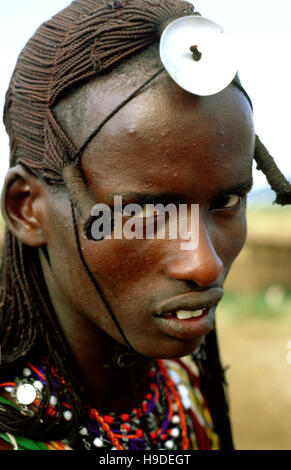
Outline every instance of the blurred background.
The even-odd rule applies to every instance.
[[[229,368],[226,375],[229,386],[231,412],[236,449],[267,450],[291,450],[291,444],[291,302],[291,208],[280,208],[267,204],[271,191],[263,190],[251,194],[249,202],[248,217],[248,242],[235,263],[226,282],[226,293],[217,310],[218,331],[223,365]]]
[[[227,373],[235,443],[237,449],[286,449],[291,450],[291,325],[291,209],[273,206],[274,194],[269,190],[265,177],[254,168],[254,187],[249,198],[248,218],[249,234],[246,246],[234,265],[226,283],[226,294],[217,311],[217,319],[222,358],[225,366],[229,366]],[[206,17],[221,24],[232,36],[237,45],[237,53],[240,77],[253,102],[256,129],[261,139],[275,158],[280,168],[291,182],[291,142],[290,138],[291,80],[290,54],[291,42],[291,0],[277,0],[274,6],[273,0],[192,0],[196,8]],[[71,0],[11,0],[1,5],[0,52],[1,66],[0,85],[0,107],[3,108],[4,98],[19,52],[41,22],[69,4]],[[0,189],[8,166],[8,140],[3,126],[0,122]],[[0,216],[0,250],[2,241],[3,223]]]

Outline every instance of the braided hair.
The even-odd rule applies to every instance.
[[[6,97],[4,120],[10,139],[10,167],[20,163],[36,176],[50,185],[64,187],[68,190],[73,208],[77,209],[85,222],[89,219],[91,209],[95,202],[91,200],[79,164],[82,151],[92,135],[79,150],[55,118],[54,108],[64,93],[102,73],[158,41],[162,30],[169,21],[182,16],[193,15],[195,11],[192,4],[179,0],[74,0],[70,5],[41,26],[20,54]],[[24,245],[6,228],[0,279],[0,341],[2,353],[0,368],[0,380],[4,379],[32,357],[48,357],[50,362],[45,363],[47,384],[44,390],[45,398],[49,398],[55,378],[52,374],[52,365],[57,372],[59,403],[66,400],[72,411],[72,420],[64,422],[59,408],[53,422],[46,419],[49,400],[44,399],[35,416],[22,416],[10,407],[0,406],[0,430],[18,435],[40,439],[60,439],[75,435],[83,414],[84,391],[67,343],[59,325],[47,291],[40,264],[39,249]],[[205,338],[202,354],[198,359],[201,365],[205,389],[216,430],[219,434],[222,448],[232,448],[232,443],[227,404],[224,392],[224,376],[219,357],[216,334],[215,330]],[[277,194],[277,203],[288,204],[291,200],[291,188],[261,142],[257,139],[255,157],[259,167],[265,174],[272,188]],[[217,391],[215,396],[210,394],[211,389]]]

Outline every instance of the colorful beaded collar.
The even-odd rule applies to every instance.
[[[149,370],[148,383],[148,390],[139,406],[128,413],[116,414],[117,413],[101,414],[96,409],[91,408],[85,424],[79,430],[80,439],[85,449],[90,450],[96,449],[117,450],[186,450],[190,448],[184,409],[178,392],[165,366],[161,360],[156,360],[156,367]],[[16,377],[13,382],[7,382],[0,385],[11,398],[12,402],[16,404],[22,414],[27,415],[34,415],[33,407],[38,407],[43,397],[42,392],[46,382],[46,378],[41,367],[36,367],[29,363],[22,371],[22,377]],[[57,397],[52,393],[47,411],[48,416],[52,418],[56,415]],[[64,401],[61,405],[64,420],[68,421],[72,419],[72,412]]]

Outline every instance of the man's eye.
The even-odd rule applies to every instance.
[[[212,204],[211,209],[229,209],[238,207],[240,205],[242,198],[240,195],[236,194],[232,194],[230,195],[222,196],[216,201]]]

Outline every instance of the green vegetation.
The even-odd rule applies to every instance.
[[[220,303],[218,309],[218,316],[222,316],[224,320],[239,321],[252,318],[265,320],[268,319],[272,320],[277,319],[282,320],[286,319],[291,321],[291,291],[287,291],[280,287],[275,285],[264,291],[251,294],[239,294],[232,292],[226,292],[224,297]]]

